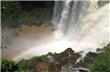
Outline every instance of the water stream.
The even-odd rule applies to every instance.
[[[109,23],[110,15],[110,3],[108,3],[103,6],[99,8],[97,1],[89,0],[91,1],[77,1],[67,0],[63,1],[56,1],[54,7],[53,12],[53,16],[52,21],[54,25],[55,31],[51,32],[53,33],[51,34],[45,38],[43,36],[43,39],[41,40],[38,38],[34,38],[33,41],[28,40],[34,44],[27,43],[28,41],[27,39],[21,38],[15,41],[19,41],[18,42],[19,49],[21,47],[21,50],[25,46],[29,48],[28,49],[23,51],[23,52],[17,55],[12,58],[14,60],[19,60],[23,58],[29,58],[35,55],[41,55],[45,54],[49,52],[55,52],[59,53],[65,50],[66,48],[71,47],[74,51],[78,52],[80,51],[84,51],[84,54],[88,52],[89,51],[94,51],[97,49],[95,48],[100,48],[107,44],[109,41],[110,43],[110,21]],[[10,45],[15,45],[11,47],[14,47],[16,46],[15,42]],[[20,46],[20,41],[23,44]],[[24,46],[22,46],[23,45],[24,43]],[[27,45],[29,46],[26,46]]]

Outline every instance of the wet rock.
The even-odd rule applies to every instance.
[[[86,55],[83,62],[84,62],[84,65],[85,63],[88,67],[88,64],[93,63],[94,59],[98,56],[99,53],[90,52],[87,54]]]
[[[78,69],[74,69],[72,64],[65,64],[67,65],[63,65],[61,68],[61,72],[74,72],[78,71]]]
[[[93,59],[97,57],[98,53],[90,52],[86,54],[86,58],[87,57],[91,59]]]
[[[92,64],[94,60],[98,55],[100,53],[95,52],[97,53],[93,52],[88,52],[85,57],[76,64],[73,66],[75,67],[79,68],[78,67],[88,68],[88,66],[91,62]]]
[[[79,72],[79,70],[75,68],[64,68],[66,69],[62,69],[61,72]]]
[[[108,0],[103,1],[105,0],[101,1],[99,0],[98,3],[97,3],[99,8],[102,7],[108,3],[110,3],[110,1],[109,0],[107,1]]]
[[[100,53],[104,51],[102,50],[104,49],[98,48],[97,47],[96,52]]]
[[[90,70],[86,68],[79,68],[79,72],[90,72]]]
[[[55,63],[56,62],[53,56],[48,56],[47,59],[48,57],[48,62],[51,63]]]
[[[61,71],[62,72],[90,72],[89,69],[83,68],[75,68],[71,66],[67,66],[67,65],[63,67]]]
[[[76,53],[70,48],[67,49],[61,53],[59,54],[57,54],[53,57],[49,57],[50,61],[49,59],[49,65],[48,63],[49,67],[49,71],[52,72],[61,72],[62,69],[62,72],[67,72],[65,71],[70,72],[72,71],[73,72],[73,70],[72,68],[71,70],[72,66],[80,56],[80,54]],[[68,68],[65,68],[66,67]]]
[[[74,64],[76,61],[80,56],[80,54],[76,53],[70,48],[67,49],[63,52],[59,54],[58,53],[55,57],[56,61],[63,65],[69,63],[70,63]]]
[[[36,71],[34,72],[40,72],[48,70],[48,64],[47,64],[43,62],[38,62],[40,63],[36,64]]]
[[[88,63],[83,61],[80,61],[72,66],[76,67],[75,68],[83,67],[84,68],[88,68]]]
[[[60,72],[61,70],[61,65],[58,63],[50,63],[48,64],[49,66],[49,72]]]
[[[84,58],[77,62],[78,58],[79,60],[81,56],[79,53],[75,53],[71,48],[67,48],[66,50],[59,54],[56,54],[52,56],[50,55],[47,56],[48,60],[48,62],[46,63],[42,62],[38,62],[35,67],[36,71],[34,72],[41,72],[47,70],[49,71],[47,72],[90,72],[88,68],[89,68],[88,65],[88,64],[92,63],[94,59],[98,56],[98,53],[88,52]]]

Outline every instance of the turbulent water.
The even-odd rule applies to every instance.
[[[56,2],[55,4],[53,18],[52,20],[55,27],[56,28],[55,35],[57,38],[61,39],[65,38],[64,39],[68,40],[68,42],[72,43],[70,44],[73,49],[73,50],[78,51],[84,50],[84,51],[88,50],[86,51],[90,50],[94,51],[95,49],[99,47],[104,46],[104,44],[107,44],[110,40],[110,21],[109,23],[110,16],[109,11],[110,13],[110,4],[109,2],[100,7],[100,4],[98,4],[98,0],[82,1],[75,0],[77,1],[70,0],[66,0],[63,2]],[[102,2],[104,2],[103,0]]]
[[[56,2],[55,4],[54,13],[53,22],[57,29],[59,31],[65,35],[70,34],[72,34],[72,32],[77,31],[78,31],[79,28],[80,30],[81,24],[81,23],[83,19],[87,14],[87,11],[88,7],[87,9],[89,2],[85,1],[75,1],[67,0],[62,3],[63,2]],[[62,8],[59,8],[60,7]]]
[[[44,36],[41,38],[37,38],[35,37],[29,40],[25,37],[14,39],[15,40],[10,47],[14,49],[14,48],[16,49],[16,45],[18,47],[17,50],[24,49],[27,47],[28,48],[21,53],[20,53],[12,57],[14,58],[11,59],[17,60],[22,58],[26,58],[31,57],[35,55],[40,55],[45,54],[49,52],[56,52],[58,53],[64,51],[66,48],[71,47],[74,51],[78,52],[80,51],[84,51],[84,54],[89,51],[94,51],[97,49],[95,48],[100,48],[107,44],[109,41],[110,43],[110,21],[109,23],[110,15],[110,3],[106,3],[102,6],[99,5],[97,0],[96,1],[92,0],[88,1],[80,1],[76,0],[74,1],[70,0],[66,0],[64,1],[56,1],[55,4],[53,12],[53,16],[52,21],[54,25],[55,31],[50,34],[45,38],[45,36]],[[8,53],[5,54],[5,52],[10,51],[8,50],[3,52],[7,57],[8,55]],[[13,55],[13,51],[11,49],[10,53],[12,52]],[[16,53],[16,51],[15,50],[15,55]]]
[[[53,16],[53,19],[52,20],[54,25],[55,25],[57,33],[58,32],[63,34],[60,35],[67,36],[76,36],[74,35],[78,36],[78,34],[82,35],[87,33],[87,31],[84,31],[90,29],[97,24],[99,24],[95,22],[99,21],[97,22],[101,21],[102,17],[103,19],[105,15],[106,17],[106,13],[109,11],[108,7],[109,9],[109,5],[102,7],[104,8],[99,8],[98,6],[98,2],[97,0],[95,1],[76,1],[70,0],[66,0],[62,2],[56,1],[55,4]],[[105,9],[106,11],[106,12],[104,11]]]
[[[55,4],[54,13],[53,17],[54,16],[52,20],[56,28],[56,30],[55,35],[59,37],[61,39],[63,37],[71,40],[71,38],[73,42],[74,41],[81,43],[82,42],[86,44],[86,42],[88,46],[90,44],[94,44],[97,46],[95,47],[102,45],[104,43],[109,41],[110,39],[109,40],[110,35],[109,37],[110,31],[109,25],[110,23],[109,24],[110,13],[109,15],[110,7],[109,9],[110,5],[109,3],[104,5],[105,6],[99,7],[98,2],[97,0],[96,1],[90,0],[92,1],[79,1],[67,0],[63,2],[56,2]]]

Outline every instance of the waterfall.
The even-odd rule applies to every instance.
[[[33,56],[46,54],[49,52],[53,52],[60,53],[62,52],[69,47],[73,49],[76,52],[83,52],[82,55],[83,57],[87,52],[92,51],[92,52],[96,51],[97,48],[103,48],[109,41],[110,43],[110,21],[109,23],[110,15],[110,3],[104,2],[107,3],[102,5],[104,6],[98,5],[98,0],[81,1],[77,0],[73,1],[74,0],[67,0],[63,1],[55,1],[55,3],[53,11],[53,16],[52,20],[55,30],[56,31],[52,31],[51,35],[47,35],[50,36],[46,38],[44,37],[40,39],[35,39],[34,38],[35,42],[32,40],[27,41],[28,39],[25,40],[25,43],[28,42],[34,42],[34,44],[30,45],[30,43],[28,43],[23,46],[29,45],[29,50],[27,50],[20,54],[12,58],[15,60],[18,60],[24,58],[28,58]],[[18,42],[17,43],[18,46],[18,43],[19,42],[23,44],[19,44],[20,45],[24,44],[21,42],[23,42],[24,38],[21,38],[21,41],[19,38],[17,42],[16,39],[14,43]],[[16,44],[14,44],[15,47],[16,45]],[[22,48],[21,46],[20,48]]]
[[[80,21],[81,23],[82,18],[84,18],[87,14],[87,9],[89,2],[85,1],[75,1],[67,0],[63,2],[56,1],[55,3],[54,12],[53,19],[53,23],[55,26],[57,31],[59,31],[65,35],[69,34],[69,31],[71,34],[71,31],[76,31],[76,28],[79,28],[81,24]]]
[[[105,44],[110,41],[110,34],[109,36],[110,32],[110,23],[108,19],[110,18],[110,13],[109,15],[110,10],[109,5],[110,7],[110,3],[105,4],[101,7],[99,7],[98,2],[98,0],[83,1],[75,0],[76,1],[70,0],[66,0],[62,1],[55,1],[55,4],[53,14],[53,18],[52,20],[55,27],[55,36],[56,36],[60,39],[65,38],[67,39],[78,43],[77,46],[79,45],[80,46],[79,44],[84,45],[90,45],[91,48],[92,47],[99,47],[104,44]],[[85,46],[83,47],[88,48],[89,46]]]

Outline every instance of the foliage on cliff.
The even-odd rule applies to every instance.
[[[2,59],[1,62],[1,71],[4,72],[33,72],[33,71],[37,64],[41,63],[42,65],[42,62],[45,63],[49,64],[48,63],[48,56],[53,56],[54,57],[58,54],[54,53],[56,54],[50,53],[46,54],[48,55],[39,56],[35,56],[27,60],[22,60],[17,63],[11,60]],[[103,52],[97,55],[99,56],[97,57],[96,58],[92,64],[90,64],[90,68],[91,72],[110,72],[110,42],[108,45],[103,48]],[[47,70],[43,72],[49,72]]]
[[[99,55],[96,59],[92,65],[90,65],[91,72],[110,72],[110,42],[108,45],[104,47],[104,51],[100,54]]]
[[[51,20],[53,8],[53,4],[54,6],[53,2],[45,1],[40,2],[42,1],[28,1],[30,2],[26,1],[27,2],[23,1],[1,1],[1,18],[2,28],[6,27],[10,27],[15,28],[20,26],[24,24],[27,25],[37,25],[37,26],[41,25],[45,23],[45,24],[50,22]]]
[[[47,62],[48,60],[48,58],[46,57],[50,56],[54,56],[55,54],[49,52],[48,54],[40,56],[35,56],[27,60],[22,60],[18,62],[18,63],[11,60],[3,59],[1,59],[1,72],[32,72],[35,67],[35,64],[39,62]],[[46,70],[46,72],[47,72],[47,71]]]

